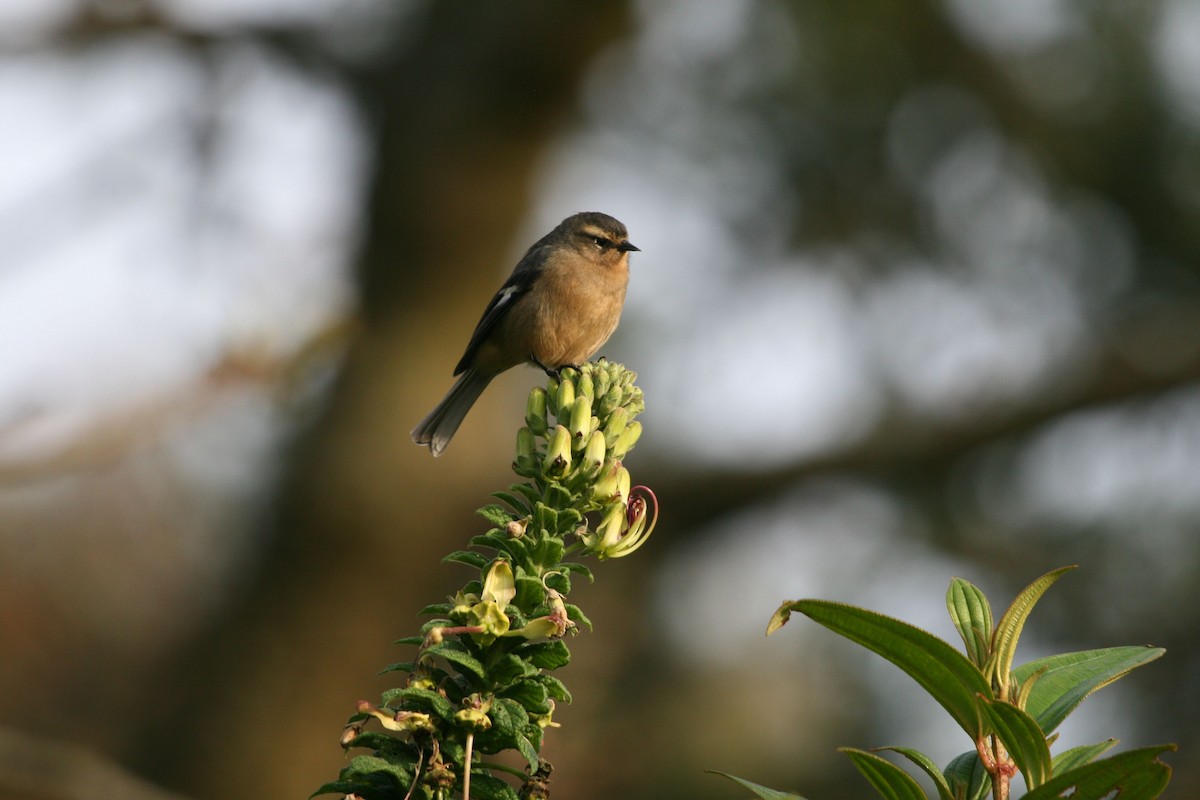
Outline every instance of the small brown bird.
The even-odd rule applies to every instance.
[[[618,325],[628,282],[628,253],[640,249],[628,241],[626,227],[615,218],[599,212],[585,212],[569,216],[525,253],[504,285],[489,302],[453,374],[459,377],[440,403],[411,431],[415,443],[428,446],[434,457],[442,453],[477,398],[496,375],[520,363],[531,363],[553,375],[563,367],[577,366],[587,361],[608,339]]]

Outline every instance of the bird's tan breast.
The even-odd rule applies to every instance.
[[[624,301],[628,279],[628,264],[624,260],[611,265],[593,265],[572,269],[550,267],[544,277],[515,310],[525,319],[514,319],[510,330],[523,332],[525,341],[518,343],[519,347],[546,367],[585,363],[606,341],[617,327]]]

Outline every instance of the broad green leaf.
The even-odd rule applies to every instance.
[[[944,774],[954,796],[963,800],[982,800],[990,794],[991,787],[990,778],[980,759],[977,751],[971,750],[954,758],[946,768]]]
[[[998,686],[1007,687],[1020,634],[1027,619],[1034,606],[1049,587],[1062,575],[1075,567],[1067,566],[1049,572],[1035,580],[1020,593],[1004,613],[995,628],[987,672],[989,679]]]
[[[773,619],[781,618],[786,621],[785,609],[799,611],[815,621],[877,653],[895,664],[916,680],[935,700],[940,703],[974,740],[986,733],[985,719],[979,698],[993,699],[991,687],[978,668],[946,642],[914,626],[874,612],[845,604],[816,600],[802,600],[788,603],[778,611]]]
[[[517,701],[529,714],[544,714],[549,713],[551,709],[548,700],[548,692],[545,686],[537,682],[528,680],[522,680],[503,690],[503,696]]]
[[[926,755],[912,748],[893,746],[875,748],[875,750],[889,750],[900,754],[906,757],[926,773],[934,783],[941,800],[954,800],[952,791],[946,778],[939,767]]]
[[[502,685],[507,684],[519,678],[528,677],[539,673],[536,668],[523,659],[513,654],[506,654],[502,656],[489,658],[489,677],[494,685]]]
[[[512,518],[512,514],[501,506],[496,504],[490,504],[478,509],[476,513],[496,527],[503,529]]]
[[[594,628],[589,618],[576,606],[566,602],[565,607],[567,612],[568,618],[577,625],[584,627],[590,631]]]
[[[444,563],[461,563],[481,570],[489,564],[491,559],[483,554],[476,551],[462,550],[458,550],[446,556],[442,559]]]
[[[724,772],[713,770],[706,770],[711,774],[724,777],[740,785],[750,791],[763,800],[805,800],[801,796],[772,789]]]
[[[545,568],[553,567],[562,560],[564,552],[563,540],[555,536],[548,536],[538,541],[530,550],[530,555],[534,562]]]
[[[543,685],[547,690],[548,695],[555,700],[563,701],[568,703],[572,702],[572,696],[563,683],[558,679],[548,675],[539,674],[531,678]]]
[[[955,578],[951,581],[947,594],[946,603],[951,619],[963,639],[967,655],[973,663],[982,668],[988,660],[993,626],[991,608],[983,592],[972,584],[962,579]]]
[[[1025,779],[1028,788],[1033,789],[1045,782],[1051,775],[1051,757],[1045,736],[1032,717],[1009,703],[1002,701],[993,701],[985,704],[985,709],[999,738],[1003,743]]]
[[[472,771],[470,793],[473,800],[519,800],[519,796],[516,790],[506,782],[488,773],[482,772],[477,769]]]
[[[1024,800],[1059,800],[1063,797],[1069,797],[1073,800],[1152,800],[1160,795],[1170,780],[1171,768],[1157,758],[1165,752],[1175,750],[1175,745],[1158,745],[1125,752],[1081,766],[1057,776],[1024,796]]]
[[[590,583],[594,583],[594,577],[589,567],[580,563],[570,562],[565,562],[558,565],[559,569],[563,570],[569,573],[573,573],[581,575]]]
[[[346,768],[343,769],[341,777],[345,779],[369,779],[377,776],[389,778],[396,787],[406,787],[412,782],[412,772],[399,758],[390,758],[372,755],[360,755],[352,758]]]
[[[527,659],[538,668],[551,670],[557,669],[569,663],[570,655],[568,648],[560,639],[546,642],[527,644],[519,650],[519,655]]]
[[[540,579],[523,575],[516,579],[516,593],[513,602],[520,609],[529,610],[533,609],[545,602],[546,592]]]
[[[530,509],[530,504],[526,499],[509,492],[501,491],[491,493],[491,496],[495,497],[505,503],[517,512],[523,515],[529,513]],[[517,485],[512,488],[517,489]]]
[[[849,748],[838,748],[848,756],[859,771],[886,800],[929,800],[915,779],[902,769],[883,758],[870,752]]]
[[[412,707],[413,706],[429,711],[446,720],[452,719],[456,710],[454,706],[443,695],[427,689],[408,687],[396,692],[388,701],[393,702],[398,699]]]
[[[1089,763],[1116,745],[1119,741],[1111,738],[1099,743],[1075,747],[1058,754],[1052,760],[1052,771],[1055,776]]]
[[[522,733],[518,732],[515,737],[517,749],[526,760],[529,767],[528,774],[533,774],[538,770],[540,761],[537,747]]]
[[[459,668],[464,674],[468,674],[482,680],[486,678],[486,670],[481,662],[477,659],[465,652],[461,645],[454,642],[445,641],[439,644],[431,645],[424,651],[424,655],[432,655],[439,656]]]
[[[1040,670],[1042,671],[1030,690],[1024,709],[1037,720],[1044,733],[1049,734],[1091,693],[1113,682],[1137,667],[1159,658],[1166,651],[1161,648],[1141,646],[1124,646],[1056,655],[1032,661],[1013,670],[1013,680],[1023,683]]]

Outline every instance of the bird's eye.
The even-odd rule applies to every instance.
[[[605,249],[612,246],[612,242],[604,237],[596,235],[591,237],[594,244],[601,249]]]

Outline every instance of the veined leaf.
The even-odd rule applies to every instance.
[[[1025,779],[1027,787],[1032,790],[1049,779],[1051,772],[1051,757],[1045,736],[1033,718],[1016,707],[1004,701],[993,701],[985,704],[985,709],[999,738],[1003,743]]]
[[[893,746],[874,748],[878,750],[889,750],[903,755],[925,772],[935,784],[940,800],[954,800],[953,794],[946,778],[940,768],[926,755],[912,748]]]
[[[951,581],[947,594],[946,603],[951,619],[963,639],[966,652],[971,661],[981,668],[987,663],[990,652],[993,623],[991,608],[983,592],[972,584],[962,579],[955,578]]]
[[[1152,800],[1160,795],[1169,782],[1171,768],[1157,758],[1161,754],[1175,749],[1175,745],[1158,745],[1125,752],[1081,766],[1057,776],[1024,796],[1024,800],[1058,800],[1067,795],[1073,800]]]
[[[496,504],[490,504],[477,509],[476,513],[495,526],[502,529],[512,518],[512,514],[501,506]],[[504,493],[495,493],[498,495]]]
[[[1035,580],[1017,596],[998,622],[994,631],[991,652],[987,670],[988,676],[998,686],[1007,687],[1020,634],[1033,607],[1045,592],[1061,575],[1076,567],[1066,566],[1049,572]]]
[[[1058,754],[1052,760],[1052,768],[1053,774],[1058,775],[1089,763],[1116,745],[1119,741],[1111,738],[1099,743],[1075,747]]]
[[[786,619],[786,611],[799,611],[835,632],[864,646],[894,663],[917,681],[962,727],[972,739],[977,739],[987,731],[980,698],[993,699],[992,688],[978,668],[946,642],[919,628],[881,614],[845,604],[816,600],[802,600],[784,604],[773,619]]]
[[[1124,646],[1056,655],[1032,661],[1013,670],[1013,679],[1023,683],[1041,669],[1042,673],[1036,680],[1029,691],[1025,706],[1025,711],[1035,718],[1045,734],[1050,734],[1091,693],[1113,682],[1137,667],[1159,658],[1166,651],[1161,648],[1141,646]]]
[[[889,761],[873,753],[851,748],[839,748],[840,752],[845,753],[860,772],[866,778],[885,800],[929,800],[915,779],[902,769]]]
[[[772,789],[724,772],[713,770],[706,770],[711,774],[722,776],[740,785],[750,791],[763,800],[805,800],[801,796]]]
[[[461,672],[482,680],[486,678],[486,669],[480,661],[467,653],[461,646],[453,642],[445,641],[439,644],[432,645],[425,649],[424,655],[434,655],[439,656],[459,668]]]
[[[954,796],[963,800],[983,800],[990,794],[991,786],[990,779],[976,750],[971,750],[954,758],[945,769],[944,774]]]

